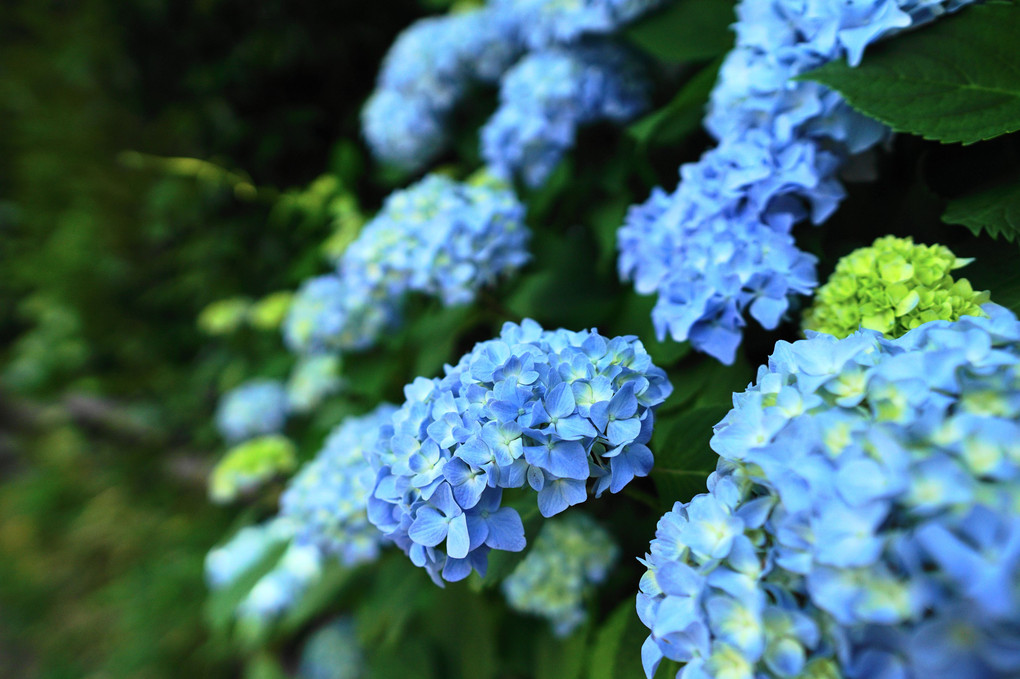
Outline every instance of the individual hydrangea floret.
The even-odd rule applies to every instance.
[[[376,88],[362,112],[363,131],[373,153],[383,161],[408,171],[418,171],[440,155],[450,143],[450,117],[456,106],[476,83],[492,83],[518,58],[521,49],[516,24],[507,13],[497,8],[480,8],[439,17],[425,18],[413,24],[398,37],[383,62]]]
[[[283,435],[267,435],[245,441],[229,450],[221,461],[214,468],[209,480],[209,492],[212,500],[221,503],[232,501],[240,495],[250,491],[278,475],[288,473],[293,470],[297,463],[295,445]]]
[[[586,619],[584,600],[598,584],[605,580],[608,571],[615,561],[619,551],[608,532],[587,515],[574,512],[545,522],[539,535],[526,557],[502,583],[504,593],[511,608],[524,613],[541,616],[549,620],[556,635],[562,637],[567,636]]]
[[[660,520],[638,596],[638,614],[652,632],[641,652],[650,678],[663,656],[686,664],[677,675],[682,679],[726,676],[951,679],[1003,679],[1020,674],[1020,669],[1020,554],[1020,321],[1004,308],[987,303],[984,316],[926,323],[893,340],[866,329],[842,339],[821,333],[795,343],[780,342],[753,386],[734,397],[734,409],[716,426],[711,445],[721,458],[704,494],[677,505]]]
[[[850,3],[806,3],[789,0],[744,0],[737,5],[736,46],[725,59],[711,97],[705,127],[720,143],[695,162],[680,167],[681,183],[671,195],[657,188],[645,204],[632,208],[619,232],[619,273],[642,294],[658,294],[652,320],[661,339],[668,335],[729,364],[734,360],[748,312],[765,329],[774,329],[786,312],[791,296],[809,293],[816,286],[815,259],[796,248],[790,230],[805,219],[819,225],[838,207],[845,194],[837,175],[849,156],[877,145],[890,134],[884,126],[852,110],[837,93],[815,83],[794,78],[835,59],[845,59],[856,66],[865,47],[871,42],[966,4],[955,0],[919,3],[914,0],[872,0]]]
[[[326,623],[313,632],[302,648],[298,664],[297,679],[360,679],[365,674],[365,659],[358,639],[355,621],[348,616],[339,616]]]
[[[216,423],[221,436],[229,442],[238,442],[257,436],[276,433],[283,429],[288,415],[288,403],[286,391],[280,381],[263,379],[253,379],[244,383],[223,396],[216,413]]]
[[[516,19],[524,40],[531,49],[538,49],[561,43],[573,42],[585,35],[601,35],[615,33],[638,17],[659,6],[666,4],[667,0],[494,0],[491,4],[504,8]]]
[[[825,332],[838,337],[846,337],[862,327],[878,331],[889,337],[897,337],[922,324],[934,320],[956,320],[965,315],[981,315],[980,305],[988,301],[989,292],[975,292],[967,279],[954,280],[950,272],[967,264],[971,260],[958,259],[947,247],[940,245],[915,245],[912,239],[887,236],[876,240],[872,246],[858,249],[838,261],[835,271],[826,283],[818,289],[812,306],[804,313],[803,326],[806,330]]]
[[[389,421],[397,407],[384,403],[366,416],[347,418],[333,430],[319,453],[293,479],[280,499],[280,514],[295,525],[295,542],[302,545],[309,544],[315,546],[323,556],[334,556],[347,566],[376,559],[384,539],[382,534],[368,522],[366,514],[367,499],[374,486],[375,474],[365,455],[376,446],[382,426]]]
[[[326,398],[338,392],[342,385],[341,376],[342,360],[340,355],[316,354],[299,358],[287,382],[287,389],[289,406],[293,411],[302,413],[311,411]]]
[[[538,493],[538,505],[543,516],[552,516],[586,499],[589,479],[596,497],[607,489],[616,493],[636,476],[646,476],[654,462],[647,444],[651,436],[654,410],[672,390],[663,370],[654,366],[640,341],[633,337],[604,338],[595,331],[545,331],[531,319],[519,324],[506,323],[498,339],[479,343],[440,379],[419,378],[405,387],[406,401],[383,431],[372,461],[379,474],[368,507],[369,519],[409,555],[414,564],[425,567],[435,582],[463,580],[474,569],[484,574],[489,549],[519,551],[526,545],[521,520],[515,509],[500,506],[503,489],[528,485]]]
[[[536,187],[542,184],[573,145],[579,127],[601,121],[624,123],[647,109],[649,101],[650,83],[637,59],[622,47],[607,43],[548,48],[528,54],[509,70],[501,83],[499,108],[481,131],[482,155],[495,174],[507,179],[519,175],[527,186]]]

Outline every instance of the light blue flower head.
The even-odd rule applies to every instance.
[[[347,418],[332,431],[320,452],[292,480],[280,498],[280,515],[295,525],[295,543],[313,545],[325,556],[335,556],[343,563],[350,566],[375,559],[384,541],[382,534],[367,521],[366,503],[374,485],[375,474],[365,455],[377,445],[380,430],[390,419],[397,407],[385,403],[366,415]]]
[[[205,572],[207,583],[211,589],[219,589],[229,586],[235,582],[246,572],[266,557],[275,546],[283,544],[291,540],[294,534],[294,526],[286,520],[277,518],[261,524],[242,528],[224,544],[209,551],[205,560]]]
[[[654,8],[666,4],[667,0],[492,0],[489,4],[503,9],[517,20],[523,39],[531,49],[540,49],[554,44],[573,42],[584,36],[616,33],[627,24]]]
[[[990,317],[928,322],[894,340],[866,330],[842,339],[819,333],[794,343],[780,342],[753,386],[734,397],[734,409],[716,426],[711,445],[721,457],[706,494],[677,505],[660,520],[638,596],[638,612],[652,632],[642,651],[649,677],[663,656],[686,663],[678,677],[720,676],[724,669],[742,676],[773,677],[813,676],[1004,679],[1020,673],[1020,668],[1020,533],[1020,323],[1011,312],[990,303],[982,308]]]
[[[370,149],[375,157],[388,164],[408,172],[420,170],[441,154],[449,144],[449,133],[446,128],[445,111],[437,110],[426,98],[419,98],[394,90],[381,89],[374,92],[367,101],[361,113],[362,131]]]
[[[397,312],[383,299],[375,300],[371,289],[364,286],[352,287],[345,285],[346,281],[336,274],[327,274],[308,280],[300,287],[293,300],[283,325],[284,342],[291,351],[298,354],[318,354],[337,351],[367,348],[383,330],[396,324]]]
[[[279,381],[263,379],[252,379],[235,388],[222,397],[216,413],[216,423],[221,436],[229,442],[234,443],[258,436],[275,433],[282,430],[286,421],[288,412],[288,401],[285,388]]]
[[[555,47],[527,54],[506,73],[501,84],[500,106],[481,131],[483,157],[496,175],[508,179],[519,175],[530,188],[541,185],[566,153],[573,147],[578,127],[601,121],[621,123],[628,121],[646,109],[649,102],[650,82],[636,58],[622,47],[607,42],[565,47]]]
[[[287,383],[287,387],[289,407],[296,412],[309,412],[319,405],[323,400],[339,391],[343,385],[340,375],[342,363],[339,355],[323,354],[313,354],[299,358],[292,370]]]
[[[525,209],[510,189],[492,184],[478,185],[457,182],[445,176],[433,174],[404,190],[396,191],[387,198],[381,211],[364,227],[355,241],[344,251],[336,273],[310,280],[298,291],[283,329],[288,346],[294,351],[361,350],[372,346],[385,330],[399,325],[403,300],[411,291],[437,297],[447,306],[472,302],[480,288],[521,267],[531,258],[526,248],[531,234],[523,222]]]
[[[372,462],[378,471],[375,488],[368,504],[369,519],[409,555],[414,564],[425,567],[436,582],[462,580],[474,569],[484,574],[489,549],[520,551],[526,545],[521,520],[516,510],[501,506],[502,489],[529,486],[538,493],[538,506],[544,517],[552,516],[587,499],[589,479],[596,497],[607,489],[618,493],[633,477],[647,475],[654,459],[646,444],[652,435],[653,411],[673,390],[663,371],[655,366],[639,340],[633,337],[604,338],[596,332],[545,331],[534,321],[526,320],[520,325],[506,323],[498,339],[479,343],[440,379],[419,378],[405,388],[406,400],[382,434]]]
[[[295,475],[280,498],[280,510],[277,516],[259,525],[243,528],[225,545],[211,551],[206,560],[207,580],[214,589],[229,585],[279,547],[283,553],[268,572],[260,578],[238,607],[237,613],[242,618],[261,623],[271,619],[294,605],[320,575],[324,564],[334,559],[346,566],[354,566],[374,560],[388,540],[366,519],[366,503],[374,485],[375,473],[365,453],[376,446],[384,424],[388,422],[396,409],[394,405],[384,404],[364,416],[347,418],[332,431],[320,452]]]
[[[788,309],[790,296],[807,294],[817,285],[814,258],[797,249],[791,235],[792,226],[808,219],[819,225],[839,206],[845,194],[837,175],[847,158],[876,145],[889,135],[887,128],[851,110],[838,94],[818,84],[793,78],[830,61],[844,58],[856,66],[867,44],[961,5],[957,2],[918,3],[913,0],[880,0],[803,2],[795,0],[744,0],[737,6],[736,47],[725,59],[712,94],[705,126],[720,145],[680,168],[681,182],[672,195],[656,189],[645,205],[633,207],[619,233],[619,273],[641,293],[659,296],[652,316],[659,336],[687,342],[725,363],[732,363],[749,313],[765,329],[775,328]]]
[[[447,306],[472,302],[478,289],[521,266],[531,258],[526,249],[531,233],[523,223],[525,209],[510,189],[502,186],[462,183],[434,173],[409,188],[391,194],[378,215],[366,225],[359,237],[345,252],[340,264],[340,274],[345,286],[372,290],[377,296],[392,299],[411,291],[439,297]]]
[[[510,608],[521,612],[546,618],[550,621],[557,636],[565,637],[586,620],[584,600],[598,584],[604,581],[619,551],[608,532],[585,514],[573,512],[545,522],[538,537],[525,558],[501,584]]]
[[[409,171],[420,170],[445,151],[450,139],[449,120],[457,105],[476,83],[494,83],[518,57],[521,51],[516,22],[507,12],[497,8],[480,8],[473,10],[418,20],[399,36],[384,59],[375,90],[362,112],[363,131],[373,153],[381,160]]]

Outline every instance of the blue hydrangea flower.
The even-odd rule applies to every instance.
[[[794,225],[807,219],[820,224],[838,207],[845,194],[837,175],[848,156],[873,147],[888,136],[887,128],[851,110],[838,94],[816,83],[796,81],[792,78],[837,58],[857,65],[867,44],[964,4],[900,0],[806,3],[789,0],[744,0],[737,6],[736,47],[725,59],[712,95],[705,126],[720,143],[697,161],[680,167],[681,183],[671,195],[657,188],[645,204],[632,208],[619,232],[619,272],[641,293],[659,295],[652,317],[658,334],[686,342],[726,363],[732,363],[749,312],[762,327],[774,329],[788,309],[790,296],[809,293],[816,286],[815,259],[797,249],[790,234]]]
[[[575,512],[545,522],[540,533],[528,554],[501,584],[510,608],[524,613],[541,616],[549,620],[556,635],[562,637],[567,636],[586,619],[584,600],[595,586],[604,581],[619,552],[608,532],[585,514]]]
[[[412,25],[398,37],[383,62],[376,88],[362,112],[363,131],[371,149],[379,159],[408,171],[421,169],[443,152],[449,143],[449,119],[458,102],[468,93],[473,83],[494,83],[518,57],[521,50],[516,23],[506,11],[493,7],[422,19]]]
[[[309,586],[320,578],[322,570],[322,562],[320,552],[312,545],[302,545],[292,542],[286,550],[277,565],[270,571],[259,579],[248,594],[238,606],[237,613],[240,619],[258,625],[279,615],[296,603]]]
[[[375,559],[384,540],[382,534],[368,522],[366,514],[367,499],[374,486],[375,474],[365,455],[376,446],[382,426],[389,421],[397,407],[384,403],[366,416],[347,418],[332,431],[320,452],[292,480],[280,499],[280,515],[295,525],[295,542],[302,545],[309,544],[318,548],[323,556],[335,556],[347,566]]]
[[[286,421],[288,412],[288,403],[286,391],[279,381],[265,379],[254,379],[246,382],[227,393],[222,397],[216,413],[216,423],[221,436],[228,441],[234,443],[258,436],[281,431]]]
[[[340,350],[354,350],[368,348],[383,331],[396,325],[399,319],[399,311],[390,300],[384,298],[367,285],[346,285],[357,281],[348,281],[335,274],[328,274],[307,280],[296,293],[283,326],[284,342],[296,354],[314,354]]]
[[[734,409],[716,426],[711,445],[721,458],[705,493],[663,515],[648,556],[638,601],[639,616],[652,633],[641,651],[649,678],[663,656],[686,664],[677,677],[732,676],[777,677],[810,676],[1002,679],[1020,674],[1020,473],[1020,321],[1008,310],[989,303],[982,308],[989,316],[927,323],[894,340],[865,329],[842,340],[822,333],[794,343],[780,342],[753,386],[734,397]]]
[[[326,398],[338,392],[342,385],[340,374],[342,362],[338,355],[322,354],[313,354],[300,357],[292,370],[287,383],[288,400],[290,408],[297,412],[309,412],[317,406]]]
[[[479,288],[522,266],[530,257],[526,249],[531,234],[523,222],[525,209],[509,189],[493,183],[483,184],[459,183],[442,175],[429,175],[413,186],[390,195],[378,215],[365,226],[357,238],[343,253],[337,273],[310,280],[298,291],[284,327],[286,343],[297,352],[368,349],[385,330],[399,323],[403,298],[412,291],[438,297],[446,306],[472,302]]]
[[[664,4],[664,0],[495,0],[490,4],[503,8],[517,20],[524,40],[531,49],[540,49],[555,44],[572,42],[586,35],[599,35],[615,33],[628,23],[654,8]]]
[[[410,172],[421,169],[444,152],[450,142],[450,135],[446,124],[444,111],[438,110],[426,99],[419,99],[395,90],[380,89],[375,91],[367,100],[361,113],[362,132],[374,156],[387,163]]]
[[[365,663],[362,651],[358,640],[356,627],[353,619],[347,616],[340,616],[317,628],[303,645],[298,664],[298,679],[358,679],[364,675]]]
[[[278,518],[258,525],[245,527],[238,531],[227,543],[210,551],[206,557],[205,564],[206,579],[211,589],[220,589],[236,582],[238,578],[267,556],[274,546],[280,545],[292,539],[295,527],[287,520]]]
[[[366,503],[374,485],[375,473],[366,456],[367,452],[375,448],[384,423],[389,421],[396,409],[394,405],[384,404],[364,416],[347,418],[333,430],[318,454],[295,475],[281,497],[279,515],[262,524],[243,529],[225,546],[211,551],[206,560],[207,579],[215,589],[228,585],[266,556],[275,545],[286,545],[286,550],[274,567],[260,579],[238,607],[238,616],[256,622],[268,620],[292,606],[319,576],[323,565],[332,558],[348,567],[375,560],[387,539],[366,519]]]
[[[607,43],[555,48],[529,53],[507,72],[501,84],[499,108],[481,131],[483,157],[495,174],[506,179],[519,175],[528,186],[536,187],[542,184],[569,149],[573,147],[577,129],[583,125],[601,121],[626,122],[646,109],[649,102],[650,83],[637,60],[621,47]]]
[[[633,337],[604,338],[596,332],[547,331],[529,319],[518,325],[507,323],[497,339],[479,343],[440,379],[419,378],[405,387],[406,400],[383,431],[372,461],[378,471],[375,488],[368,505],[369,519],[438,582],[462,580],[474,569],[484,574],[489,549],[520,551],[526,544],[518,512],[501,504],[502,490],[528,485],[538,493],[538,506],[543,516],[551,516],[587,499],[589,479],[596,497],[607,489],[618,493],[633,477],[648,475],[653,459],[647,444],[651,436],[654,410],[673,389],[662,370],[654,366],[640,341]]]

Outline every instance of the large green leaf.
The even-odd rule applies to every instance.
[[[729,27],[735,19],[732,0],[678,0],[662,11],[649,15],[626,30],[624,35],[633,43],[660,60],[678,63],[712,58],[727,53],[735,41]]]
[[[640,653],[641,646],[649,631],[641,624],[636,612],[634,601],[629,598],[616,608],[596,634],[590,654],[589,679],[644,679]]]
[[[942,217],[942,221],[952,224],[963,224],[977,236],[984,232],[995,238],[1002,237],[1011,242],[1017,242],[1020,235],[1020,177],[1015,176],[992,187],[950,201]]]
[[[695,495],[705,491],[705,482],[708,476],[715,468],[718,457],[709,447],[714,425],[720,421],[730,409],[728,405],[719,404],[698,407],[660,418],[656,423],[651,443],[655,458],[655,465],[650,474],[656,485],[663,507],[670,507],[676,501],[688,501]]]
[[[990,3],[964,9],[956,16],[945,18],[914,33],[897,36],[872,48],[860,66],[852,68],[842,61],[830,63],[800,77],[820,82],[839,91],[854,108],[887,124],[895,130],[915,134],[938,141],[971,143],[991,138],[1020,129],[1020,62],[1016,55],[1017,37],[1020,33],[1020,8],[1011,3]]]

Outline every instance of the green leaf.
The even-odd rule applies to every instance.
[[[679,0],[661,11],[651,14],[624,31],[625,37],[643,50],[663,61],[677,63],[714,58],[728,52],[733,45],[734,37],[728,28],[735,20],[733,4],[730,0]]]
[[[642,625],[637,615],[633,600],[629,598],[616,608],[598,632],[590,651],[589,679],[643,679],[644,675],[640,655],[641,646],[649,631]]]
[[[989,4],[965,8],[958,15],[941,19],[932,25],[878,44],[869,52],[860,67],[852,68],[842,61],[829,63],[799,77],[822,83],[840,92],[854,108],[900,131],[943,142],[975,143],[1020,129],[1020,61],[1016,56],[1016,38],[1020,33],[1020,11],[1015,4]]]
[[[539,636],[536,647],[534,673],[535,679],[579,679],[584,668],[584,662],[587,657],[587,639],[589,627],[585,625],[565,639],[560,639],[550,634],[543,634]]]
[[[627,133],[642,145],[665,145],[676,144],[700,128],[710,92],[716,81],[721,61],[717,60],[701,69],[687,82],[667,105],[638,120],[627,128]]]
[[[492,610],[486,606],[486,601],[461,583],[455,583],[448,586],[436,599],[436,612],[427,616],[436,623],[430,632],[449,657],[453,665],[460,672],[449,674],[467,679],[491,679],[498,674],[499,664],[497,657],[497,636]]]
[[[288,634],[295,633],[311,620],[322,613],[335,603],[341,593],[352,580],[355,569],[341,565],[338,560],[329,560],[324,566],[322,573],[302,595],[296,604],[289,608],[284,616],[278,623],[279,630]]]
[[[1001,236],[1008,241],[1020,243],[1017,239],[1020,235],[1020,177],[1015,176],[990,188],[949,201],[941,220],[946,223],[964,225],[977,236],[984,232],[995,238]]]
[[[715,469],[718,457],[708,444],[715,426],[729,411],[729,405],[700,406],[657,419],[651,443],[655,458],[655,465],[651,471],[651,476],[655,484],[664,507],[670,507],[676,501],[689,501],[694,495],[706,491],[705,482],[709,474]]]

